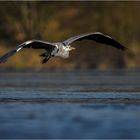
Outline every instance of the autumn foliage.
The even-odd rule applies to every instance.
[[[129,69],[140,68],[140,30],[139,26],[140,20],[140,16],[139,12],[140,6],[140,2],[96,2],[92,1],[88,2],[52,2],[43,1],[41,2],[36,1],[24,2],[15,2],[0,2],[0,57],[9,50],[15,47],[21,43],[28,40],[33,39],[38,39],[50,41],[54,42],[64,40],[71,36],[87,32],[95,32],[97,31],[102,32],[111,36],[129,49],[125,52],[122,52],[113,48],[93,42],[89,41],[85,41],[74,43],[73,45],[77,49],[70,53],[70,59],[52,58],[47,64],[43,65],[40,62],[39,54],[44,50],[39,50],[27,49],[22,51],[17,54],[4,64],[0,65],[1,69],[12,69],[21,70],[30,68],[31,69],[43,69],[47,68],[56,69],[56,68],[61,69],[108,69],[125,68]]]

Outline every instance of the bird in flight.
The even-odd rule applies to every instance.
[[[109,45],[116,48],[121,50],[125,50],[127,48],[125,47],[113,39],[109,36],[99,32],[95,32],[93,33],[87,33],[71,37],[66,40],[62,42],[58,42],[54,43],[45,41],[37,40],[32,40],[24,42],[23,43],[19,45],[15,48],[4,55],[0,58],[0,63],[3,63],[7,61],[9,57],[13,56],[16,52],[18,52],[23,49],[26,48],[40,49],[44,49],[46,51],[38,56],[43,58],[41,62],[43,64],[45,63],[52,57],[58,56],[64,58],[68,58],[69,56],[69,52],[76,48],[71,47],[71,44],[77,41],[86,40],[90,40],[107,45]]]

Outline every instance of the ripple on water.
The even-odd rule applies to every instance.
[[[79,72],[62,72],[32,73],[0,73],[0,127],[0,138],[70,138],[108,138],[140,138],[140,120],[139,122],[140,114],[140,78],[139,73],[130,72],[122,73],[107,73],[87,71],[88,72]]]

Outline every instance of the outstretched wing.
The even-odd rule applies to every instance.
[[[2,63],[6,62],[8,58],[12,56],[17,52],[24,48],[29,48],[40,49],[44,49],[48,51],[52,51],[55,47],[56,46],[52,43],[44,41],[36,40],[30,40],[32,41],[27,41],[21,44],[9,52],[4,55],[0,58],[0,63]]]
[[[85,39],[89,40],[93,40],[99,43],[106,44],[106,45],[110,45],[118,49],[125,50],[126,48],[122,45],[113,39],[109,36],[107,35],[103,35],[105,34],[98,32],[94,32],[96,33],[91,33],[83,34],[72,37],[68,39],[63,42],[65,45],[68,45],[76,41],[80,41]]]

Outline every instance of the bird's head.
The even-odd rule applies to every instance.
[[[68,51],[71,51],[75,49],[74,47],[68,46]]]

